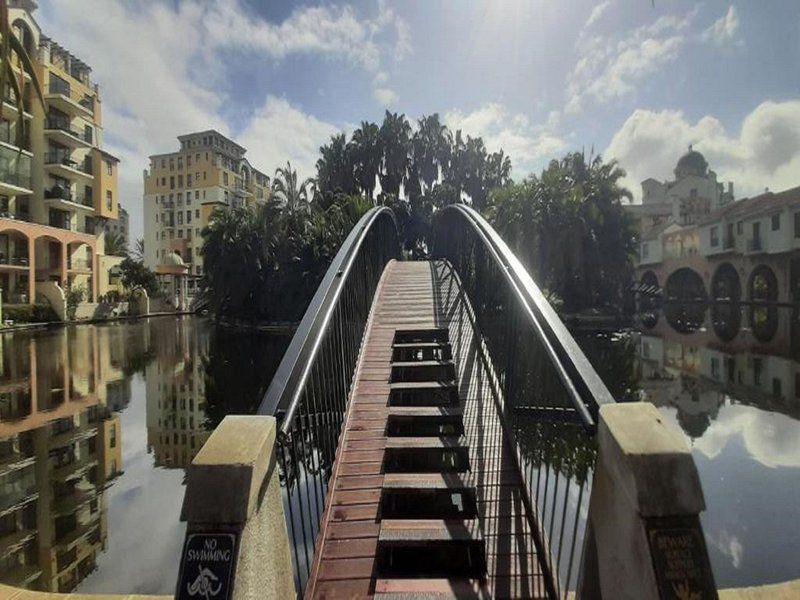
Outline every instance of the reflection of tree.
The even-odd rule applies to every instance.
[[[638,401],[640,391],[639,378],[636,367],[637,347],[636,341],[631,336],[622,336],[603,333],[575,337],[582,350],[617,402]]]
[[[777,307],[772,305],[766,306],[752,305],[750,308],[750,323],[754,337],[759,341],[765,343],[771,341],[777,332],[778,324],[778,312]]]
[[[664,313],[668,323],[674,330],[680,333],[691,333],[701,328],[705,317],[706,304],[697,303],[670,302],[664,305]]]
[[[342,421],[342,415],[330,412],[318,412],[310,415],[304,414],[296,416],[294,427],[290,433],[281,439],[279,446],[281,452],[279,459],[281,484],[290,489],[303,479],[301,472],[307,477],[314,477],[316,486],[329,480],[336,452],[338,437]]]
[[[534,414],[525,414],[525,409],[518,409],[512,416],[512,427],[525,464],[523,466],[531,465],[535,468],[548,467],[579,484],[584,483],[595,465],[596,449],[595,439],[589,435],[581,425],[575,423],[543,422]]]
[[[206,429],[214,429],[226,414],[254,414],[281,360],[290,340],[289,336],[216,327],[210,333],[208,354],[201,357],[204,372],[207,408]]]

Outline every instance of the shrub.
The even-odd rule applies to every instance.
[[[21,304],[17,305],[11,304],[5,304],[3,307],[3,318],[22,323],[54,322],[59,320],[57,315],[50,305],[46,304]]]
[[[75,318],[77,307],[85,298],[86,291],[83,286],[72,286],[66,290],[67,319],[74,320]]]

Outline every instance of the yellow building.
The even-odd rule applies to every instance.
[[[28,75],[23,89],[25,129],[20,148],[17,135],[18,115],[9,86],[4,92],[0,125],[0,285],[4,302],[33,303],[39,293],[51,299],[54,285],[62,290],[71,285],[85,285],[89,302],[102,292],[99,257],[104,255],[104,225],[106,220],[118,218],[117,159],[103,150],[102,104],[98,88],[90,79],[91,68],[42,32],[32,15],[37,6],[33,0],[10,0],[9,15],[13,30],[31,58],[45,97],[44,106],[39,102]]]
[[[176,252],[188,268],[190,295],[194,288],[195,279],[203,273],[201,231],[209,222],[215,210],[249,205],[267,201],[269,196],[269,177],[251,166],[245,157],[246,149],[216,131],[210,130],[179,136],[180,151],[150,156],[150,168],[144,172],[144,228],[145,262],[152,270],[159,271],[159,267],[172,265],[168,258]]]

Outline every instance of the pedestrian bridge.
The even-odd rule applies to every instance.
[[[372,208],[349,234],[316,293],[260,406],[259,413],[278,418],[273,460],[279,479],[296,592],[307,597],[431,597],[558,598],[578,591],[580,597],[601,597],[600,589],[631,589],[631,595],[605,597],[654,597],[660,573],[676,576],[647,550],[656,546],[654,535],[693,532],[699,571],[680,576],[678,591],[713,588],[697,515],[704,502],[690,454],[664,425],[651,405],[615,406],[613,398],[528,273],[488,223],[468,206],[454,205],[439,212],[434,220],[429,261],[403,260],[395,217],[388,208]],[[185,515],[195,489],[190,469]],[[668,483],[658,482],[655,464]]]

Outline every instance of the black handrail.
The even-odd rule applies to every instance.
[[[439,226],[440,235],[434,239],[434,256],[446,258],[447,253],[442,246],[442,221],[455,216],[464,220],[483,241],[514,292],[569,396],[585,427],[593,431],[596,425],[596,415],[600,405],[614,402],[613,397],[575,340],[522,264],[495,230],[477,211],[463,204],[455,204],[446,207],[438,213],[436,222]]]
[[[368,233],[378,220],[390,218],[397,236],[397,252],[392,258],[399,258],[399,235],[394,214],[388,207],[376,207],[367,212],[352,229],[332,262],[309,305],[259,406],[258,415],[281,415],[281,432],[286,433],[291,426],[296,407],[312,365],[319,349],[322,337],[353,266],[356,257]]]
[[[287,525],[292,541],[294,574],[298,594],[302,595],[312,566],[315,539],[320,528],[339,436],[349,403],[350,393],[373,300],[381,277],[389,261],[400,257],[399,233],[393,212],[385,207],[375,207],[362,217],[344,241],[317,290],[288,348],[258,409],[260,415],[274,415],[280,420],[278,436],[277,459],[282,487],[285,494]]]

